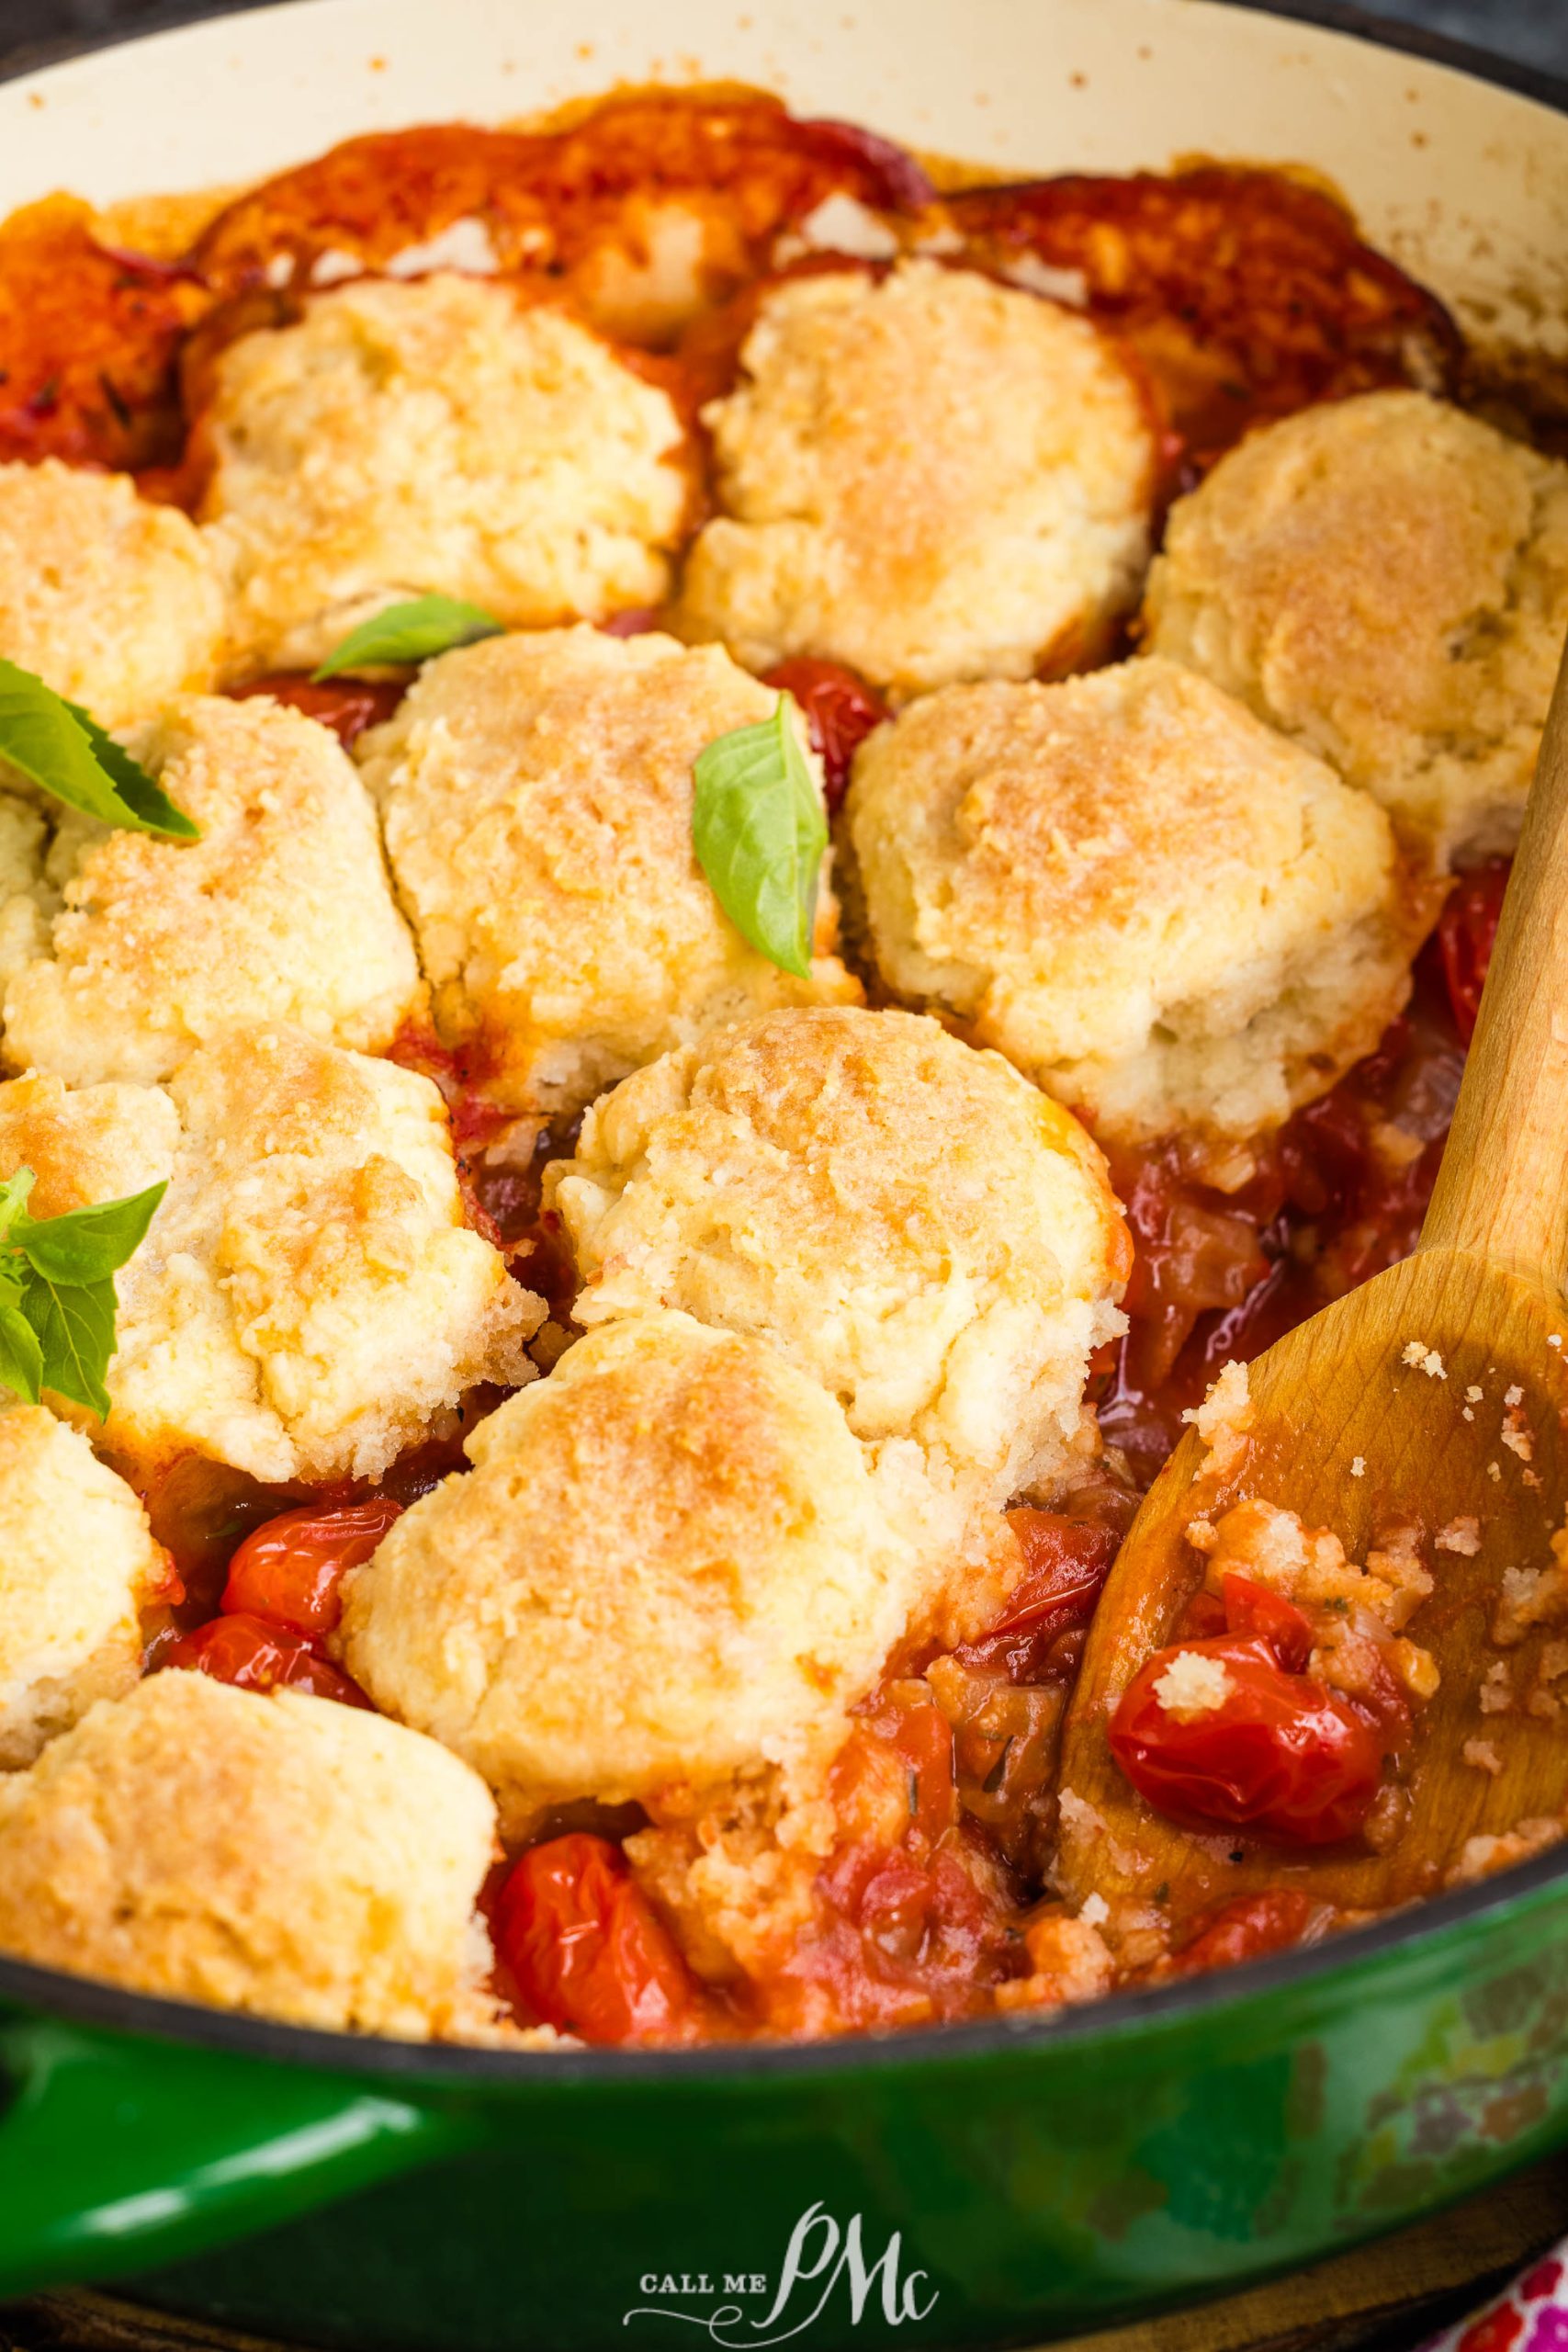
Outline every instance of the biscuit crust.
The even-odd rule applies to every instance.
[[[1517,837],[1568,622],[1568,469],[1452,406],[1414,391],[1388,390],[1306,410],[1250,436],[1170,512],[1164,552],[1151,571],[1145,616],[1149,648],[1200,670],[1379,799],[1405,834],[1437,863],[1512,848]]]
[[[44,1408],[0,1399],[0,1770],[28,1765],[48,1740],[75,1723],[96,1699],[122,1695],[141,1677],[142,1646],[139,1613],[164,1587],[168,1563],[130,1487],[95,1457],[85,1439]]]
[[[919,1598],[911,1553],[885,1518],[863,1451],[823,1390],[761,1343],[661,1312],[616,1323],[581,1339],[549,1375],[483,1420],[467,1442],[473,1472],[451,1477],[403,1515],[368,1565],[349,1577],[340,1645],[348,1668],[382,1707],[463,1754],[497,1792],[508,1833],[524,1834],[547,1808],[582,1799],[657,1804],[661,1792],[775,1765],[791,1785],[810,1787],[844,1734],[844,1710],[868,1690]]]
[[[5,990],[4,1055],[10,1067],[56,1073],[77,1086],[120,1079],[149,1085],[169,1077],[192,1048],[239,1021],[288,1021],[330,1043],[381,1052],[423,1001],[412,943],[392,898],[371,804],[351,763],[327,728],[270,701],[201,697],[177,705],[137,743],[140,755],[202,832],[197,842],[169,842],[65,814],[49,854],[45,878],[63,895],[44,954],[12,971]]]
[[[192,1451],[274,1483],[375,1476],[479,1384],[515,1385],[532,1376],[523,1344],[543,1317],[543,1303],[513,1283],[499,1252],[464,1225],[446,1112],[432,1082],[394,1064],[327,1047],[296,1029],[233,1029],[188,1057],[166,1089],[108,1084],[71,1093],[56,1080],[32,1076],[0,1085],[0,1168],[32,1167],[34,1213],[45,1216],[168,1182],[144,1243],[118,1276],[117,1350],[106,1379],[114,1406],[101,1436],[106,1450],[143,1482]]]
[[[683,636],[724,640],[747,666],[761,671],[796,654],[836,659],[898,695],[987,675],[1022,677],[1100,637],[1136,595],[1145,560],[1156,439],[1146,400],[1126,360],[1095,326],[1071,311],[976,273],[909,259],[883,277],[841,269],[784,278],[765,293],[743,353],[740,386],[704,413],[714,436],[722,513],[700,532],[688,560],[677,616]]]
[[[0,1780],[0,1949],[38,1963],[107,1979],[146,1993],[257,2012],[298,2024],[416,2037],[449,2035],[489,2019],[490,2005],[479,1989],[489,1948],[474,1905],[494,1850],[494,1809],[480,1780],[440,1746],[367,1711],[284,1690],[265,1694],[232,1689],[197,1674],[164,1670],[118,1702],[99,1703],[27,1771]]]
[[[572,1242],[582,1283],[575,1314],[589,1328],[664,1306],[767,1341],[836,1398],[861,1439],[914,1452],[936,1484],[977,1488],[994,1501],[1063,1470],[1078,1438],[1089,1353],[1123,1326],[1117,1306],[1131,1252],[1098,1149],[1074,1118],[994,1055],[975,1052],[929,1019],[904,1012],[818,1008],[761,1015],[667,1056],[626,1081],[588,1112],[575,1158],[547,1170],[545,1192]]]
[[[846,808],[859,892],[882,983],[903,1001],[953,1017],[1116,1143],[1147,1143],[1178,1128],[1244,1139],[1277,1124],[1372,1048],[1409,992],[1409,960],[1437,908],[1403,865],[1382,810],[1205,679],[1155,656],[1052,685],[998,683],[949,688],[918,702],[861,747]]]
[[[363,279],[310,298],[299,322],[245,334],[221,354],[203,429],[214,462],[201,508],[209,543],[227,587],[238,670],[312,666],[357,624],[389,603],[435,591],[476,604],[510,626],[538,626],[660,602],[688,502],[682,429],[669,396],[566,312],[501,284],[439,272],[414,281]]]
[[[222,591],[201,535],[179,509],[141,498],[129,477],[94,472],[47,458],[37,464],[0,464],[0,655],[40,676],[54,691],[87,707],[103,727],[117,730],[151,717],[171,697],[209,685],[220,661],[225,624]]]
[[[805,982],[782,972],[748,944],[722,910],[692,848],[693,761],[716,736],[768,718],[777,698],[715,647],[690,650],[658,633],[621,640],[582,628],[494,639],[431,662],[390,723],[361,740],[363,769],[384,812],[388,848],[400,897],[415,925],[443,1040],[471,1050],[487,1094],[521,1111],[574,1111],[628,1071],[721,1021],[774,1005],[858,1001],[860,989],[834,955],[838,911],[829,888],[819,891],[813,975]]]

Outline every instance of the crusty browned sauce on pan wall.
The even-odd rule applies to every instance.
[[[570,291],[674,391],[687,415],[726,381],[779,235],[840,192],[925,232],[940,220],[942,255],[1045,289],[1063,284],[1136,356],[1163,426],[1164,497],[1190,487],[1248,428],[1315,402],[1401,383],[1465,397],[1476,390],[1461,336],[1438,301],[1362,243],[1330,197],[1279,172],[1213,166],[1162,175],[934,187],[908,154],[852,127],[796,121],[757,96],[640,94],[544,132],[436,126],[356,140],[225,205],[181,255],[150,258],[107,244],[86,207],[53,197],[0,227],[0,458],[132,470],[149,493],[193,506],[204,475],[202,410],[216,353],[238,334],[292,317],[321,263],[370,272],[465,220],[483,222],[500,270]],[[1461,877],[1417,964],[1412,1002],[1372,1056],[1266,1145],[1241,1190],[1213,1190],[1174,1141],[1113,1168],[1136,1244],[1128,1334],[1098,1366],[1091,1392],[1111,1452],[1067,1512],[1012,1511],[1026,1570],[999,1623],[964,1649],[905,1657],[863,1707],[833,1775],[840,1842],[818,1874],[814,1923],[738,1994],[705,1990],[616,1850],[625,1820],[561,1821],[491,1892],[502,1986],[519,2014],[606,2041],[896,2026],[1040,2002],[1046,1979],[1080,1993],[1071,1928],[1044,1897],[1058,1731],[1097,1597],[1134,1509],[1211,1378],[1410,1249],[1436,1173],[1506,876],[1496,860]],[[190,1458],[146,1498],[185,1589],[152,1629],[150,1652],[254,1688],[285,1682],[367,1704],[321,1648],[335,1617],[334,1583],[409,1501],[463,1464],[456,1440],[407,1457],[375,1490],[273,1490]],[[411,1035],[399,1054],[436,1079],[449,1102],[471,1216],[567,1324],[572,1283],[563,1250],[539,1217],[538,1172],[568,1137],[542,1134],[531,1168],[491,1166],[483,1072]],[[637,277],[637,207],[667,196],[698,203],[708,224],[698,306],[680,316]],[[776,676],[805,707],[837,798],[857,742],[885,712],[877,695],[833,663],[795,662]],[[1300,1939],[1312,1907],[1285,1894],[1190,1922],[1160,1973],[1224,1963]],[[395,707],[400,685],[273,675],[250,682],[353,738]],[[919,1674],[941,1703],[907,1703],[907,1679]],[[1063,648],[1062,669],[1119,649]]]

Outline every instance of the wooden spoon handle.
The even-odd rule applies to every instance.
[[[1475,1250],[1560,1288],[1568,1273],[1568,658],[1566,654],[1555,691],[1450,1135],[1419,1245]]]

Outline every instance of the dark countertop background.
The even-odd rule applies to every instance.
[[[1462,40],[1525,64],[1568,77],[1568,0],[1378,0],[1370,13],[1420,29]],[[0,69],[19,55],[42,57],[69,49],[73,43],[194,16],[218,13],[243,4],[243,0],[205,0],[205,5],[179,0],[0,0]]]

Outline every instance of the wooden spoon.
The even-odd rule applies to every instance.
[[[1106,1585],[1063,1738],[1059,1883],[1069,1899],[1099,1893],[1111,1906],[1108,1932],[1130,1958],[1179,1939],[1195,1917],[1236,1895],[1287,1885],[1345,1909],[1376,1908],[1435,1891],[1453,1871],[1468,1838],[1506,1833],[1568,1808],[1568,1604],[1500,1647],[1492,1636],[1507,1570],[1541,1571],[1562,1582],[1550,1545],[1568,1499],[1568,658],[1555,695],[1449,1144],[1416,1252],[1289,1334],[1249,1367],[1251,1425],[1240,1461],[1216,1477],[1199,1432],[1189,1430],[1145,1499]],[[1136,1795],[1111,1754],[1106,1727],[1134,1674],[1175,1632],[1206,1567],[1185,1533],[1192,1520],[1253,1496],[1296,1511],[1308,1528],[1331,1528],[1356,1563],[1397,1526],[1415,1527],[1436,1587],[1406,1631],[1435,1657],[1442,1681],[1417,1721],[1403,1825],[1398,1802],[1381,1810],[1371,1835],[1333,1848],[1296,1848],[1217,1826],[1210,1836],[1175,1826]],[[1464,1520],[1479,1521],[1478,1551],[1441,1547]]]

